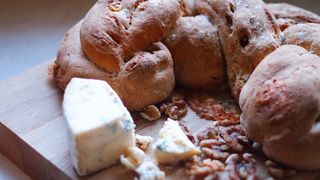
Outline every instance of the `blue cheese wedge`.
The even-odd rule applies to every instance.
[[[201,152],[195,146],[188,138],[182,130],[179,125],[178,122],[170,119],[168,119],[159,133],[159,138],[158,140],[153,146],[154,155],[159,164],[174,164],[180,161],[185,160],[192,157]]]
[[[112,165],[120,158],[120,155],[124,153],[128,147],[135,146],[135,136],[134,131],[135,125],[131,116],[116,93],[105,81],[85,79],[73,78],[66,88],[63,103],[63,108],[65,117],[70,130],[71,143],[70,150],[72,162],[79,175],[86,175],[97,171]]]

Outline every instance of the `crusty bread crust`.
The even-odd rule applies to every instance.
[[[178,85],[191,89],[214,90],[222,89],[220,88],[226,84],[226,70],[224,57],[220,43],[218,32],[215,26],[211,24],[207,16],[201,15],[196,16],[182,17],[177,21],[176,26],[164,41],[164,43],[170,51],[174,62],[174,66],[176,81]]]
[[[176,22],[180,15],[180,7],[178,1],[166,0],[127,0],[119,2],[118,6],[114,5],[117,1],[109,0],[99,0],[87,14],[81,27],[80,36],[82,48],[87,58],[101,68],[109,72],[120,72],[124,68],[124,64],[132,58],[137,52],[147,48],[153,43],[159,41],[170,32],[169,31]]]
[[[263,59],[267,55],[276,49],[280,44],[280,30],[277,24],[276,24],[274,16],[270,13],[265,4],[262,0],[216,0],[212,1],[208,0],[199,0],[195,3],[197,8],[200,13],[207,14],[216,25],[219,31],[220,38],[226,61],[229,84],[232,93],[235,99],[238,100],[241,89],[248,79],[255,68]]]
[[[81,21],[70,30],[66,34],[58,52],[58,56],[54,66],[53,75],[56,83],[63,91],[73,77],[80,77],[85,78],[98,79],[107,81],[118,94],[127,108],[130,110],[140,110],[148,105],[160,102],[170,95],[173,89],[175,84],[172,59],[169,51],[162,43],[158,42],[151,45],[144,51],[139,51],[133,56],[129,62],[125,63],[119,72],[109,73],[98,67],[87,59],[81,48],[79,34],[82,21]]]
[[[301,24],[293,25],[286,29],[283,33],[283,44],[291,44],[300,46],[317,55],[320,56],[320,24],[310,23],[306,23],[308,24]]]
[[[273,160],[290,166],[299,170],[316,170],[320,168],[320,126],[318,120],[320,113],[320,57],[309,52],[301,47],[293,45],[283,45],[264,59],[255,70],[243,89],[240,96],[240,106],[242,110],[241,120],[241,124],[244,128],[248,137],[256,142],[262,144],[264,153]]]
[[[284,31],[284,30],[292,25],[304,23],[320,23],[320,16],[314,13],[299,7],[290,4],[284,3],[270,3],[267,5],[271,12],[276,18],[281,30]]]
[[[178,0],[179,4],[180,4],[181,14],[183,16],[194,16],[198,14],[198,12],[196,8],[195,7],[195,1],[197,0]]]

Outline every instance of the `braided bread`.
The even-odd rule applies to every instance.
[[[234,100],[238,101],[243,112],[241,116],[241,122],[249,138],[262,144],[264,153],[272,159],[299,169],[307,170],[320,169],[320,148],[317,143],[320,139],[319,127],[316,122],[320,114],[319,92],[320,58],[316,55],[307,52],[302,46],[313,53],[320,55],[318,39],[320,28],[319,24],[301,24],[307,22],[318,23],[320,18],[312,13],[286,4],[267,4],[260,0],[127,0],[98,0],[86,17],[67,32],[59,49],[57,59],[53,67],[53,79],[63,91],[72,77],[99,79],[107,81],[118,94],[129,110],[134,111],[141,110],[149,105],[158,103],[166,99],[172,92],[175,86],[175,82],[183,88],[206,90],[216,90],[229,84]],[[284,31],[282,43],[280,37],[280,29],[278,22]],[[298,45],[302,47],[287,45],[280,47],[281,43]],[[283,12],[278,9],[284,8]]]

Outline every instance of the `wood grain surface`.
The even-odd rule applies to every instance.
[[[15,179],[22,180],[31,180],[31,178],[29,177],[24,173],[9,160],[3,155],[0,152],[0,179],[3,180],[17,180]]]
[[[53,84],[48,77],[47,72],[48,63],[40,66],[14,78],[4,81],[0,83],[0,135],[1,139],[0,144],[0,151],[10,159],[25,172],[35,179],[120,179],[133,179],[136,175],[120,165],[116,165],[90,176],[80,178],[76,174],[71,164],[68,152],[68,133],[62,111],[61,107],[62,99],[62,94]],[[135,122],[137,126],[136,131],[140,134],[153,136],[155,139],[159,130],[162,126],[164,119],[154,122],[149,122],[142,120],[139,116],[134,115]],[[212,121],[201,120],[190,110],[187,116],[181,121],[194,133],[198,133],[211,123]],[[166,172],[168,179],[188,179],[182,168],[176,167],[171,170],[164,168]],[[315,179],[320,178],[319,172],[312,172],[308,173],[299,173],[294,179]],[[266,177],[266,170],[262,167],[258,169],[261,176]]]
[[[76,174],[71,164],[68,152],[68,133],[62,112],[61,106],[62,100],[62,94],[54,85],[48,77],[47,72],[48,62],[14,78],[0,82],[0,136],[2,140],[0,142],[0,148],[1,152],[14,162],[19,167],[33,178],[40,179],[76,179],[80,178]],[[107,177],[110,179],[116,179],[120,176],[125,179],[132,179],[135,175],[119,165],[107,169],[92,176],[86,177],[83,179],[104,179]],[[150,135],[155,137],[162,126],[163,120],[152,123],[136,118],[135,121],[137,125],[136,131],[141,134]],[[203,121],[203,123],[193,121],[188,124],[196,129],[200,129],[204,125],[210,123],[209,121]],[[196,117],[189,115],[189,121]],[[175,178],[176,173],[167,172],[167,174],[172,174]]]

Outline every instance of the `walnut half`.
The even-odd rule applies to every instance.
[[[153,121],[157,120],[161,118],[161,114],[158,108],[154,105],[150,105],[146,107],[143,112],[140,113],[141,116],[145,119],[149,121]]]

